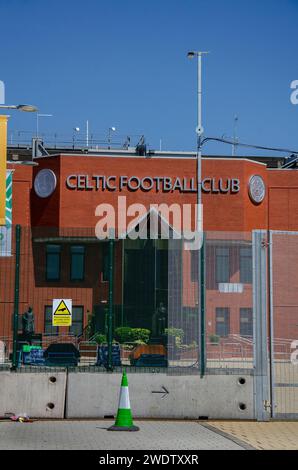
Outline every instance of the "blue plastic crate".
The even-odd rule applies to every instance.
[[[98,347],[97,354],[97,361],[96,365],[101,366],[107,367],[108,365],[108,345],[102,345]],[[112,362],[113,366],[121,366],[121,354],[120,345],[118,344],[113,344],[112,347]]]

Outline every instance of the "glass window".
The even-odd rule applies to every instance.
[[[50,244],[46,246],[46,280],[50,281],[59,280],[60,278],[61,255],[61,246],[59,245],[54,245]]]
[[[252,251],[251,247],[242,247],[244,248],[240,248],[240,282],[243,283],[252,283]]]
[[[45,306],[44,326],[44,333],[48,335],[58,335],[58,327],[52,326],[52,306]]]
[[[248,336],[252,337],[253,335],[253,323],[252,312],[252,308],[240,308],[240,335],[243,336]]]
[[[81,335],[83,332],[83,306],[73,306],[72,309],[72,324],[69,328],[69,333],[74,335],[77,336]]]
[[[76,245],[71,247],[71,281],[80,281],[84,280],[85,260],[85,247]]]
[[[223,308],[216,308],[216,335],[221,336],[228,336],[230,333],[230,309],[225,307]]]
[[[223,248],[216,248],[216,282],[219,283],[226,283],[230,281],[230,261],[229,248],[221,247]]]

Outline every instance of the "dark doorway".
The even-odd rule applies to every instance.
[[[153,318],[159,308],[164,312],[165,320],[163,325],[160,329],[166,328],[167,297],[168,295],[168,247],[167,240],[142,240],[126,240],[124,243],[124,277],[123,284],[124,290],[123,307],[125,325],[136,328],[146,328],[152,331],[152,326]]]

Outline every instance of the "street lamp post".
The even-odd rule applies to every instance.
[[[203,221],[201,215],[202,191],[201,183],[202,169],[202,156],[201,152],[202,144],[202,138],[204,131],[202,124],[202,71],[201,73],[202,55],[209,53],[206,51],[191,51],[187,53],[187,57],[191,59],[197,57],[197,125],[196,129],[197,139],[197,182],[198,186],[197,191],[197,230],[203,229]]]
[[[112,133],[116,131],[116,129],[113,125],[112,127],[109,127],[108,134],[108,149],[112,148],[111,147]]]
[[[199,333],[200,339],[200,373],[203,378],[205,371],[205,271],[204,248],[203,218],[202,197],[202,139],[204,131],[202,124],[202,55],[209,53],[206,51],[189,51],[187,55],[188,59],[197,58],[197,126],[196,128],[197,142],[197,209],[196,218],[197,230],[199,234],[200,246],[198,250],[198,300],[200,311]]]
[[[78,127],[74,127],[73,130],[73,150],[75,147],[76,139],[76,135],[80,132],[80,128]]]

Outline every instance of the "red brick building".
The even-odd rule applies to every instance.
[[[162,154],[143,157],[126,154],[111,155],[60,153],[36,159],[37,167],[9,163],[8,168],[13,170],[13,225],[20,224],[22,228],[21,257],[20,314],[32,304],[35,314],[35,330],[44,334],[58,332],[51,325],[51,307],[53,298],[72,298],[74,309],[73,334],[81,334],[92,311],[96,315],[98,328],[104,330],[106,305],[108,300],[107,243],[96,240],[95,227],[99,219],[95,208],[102,203],[109,204],[117,209],[119,196],[126,196],[127,205],[139,203],[149,208],[150,204],[196,204],[196,160],[194,156]],[[269,167],[264,159],[205,157],[202,164],[203,185],[204,230],[207,234],[206,257],[206,326],[208,335],[226,336],[236,334],[250,337],[252,333],[252,277],[251,232],[256,229],[273,230],[298,230],[298,188],[296,171]],[[115,325],[143,326],[151,329],[152,317],[159,303],[168,304],[168,262],[167,247],[161,239],[145,249],[138,242],[115,240],[114,287]],[[14,296],[14,257],[0,257],[0,336],[9,337],[11,333]],[[190,252],[185,252],[182,271],[183,284],[180,316],[196,314],[197,306],[196,257]],[[256,196],[265,189],[261,202],[252,200],[251,178],[256,175],[260,178]],[[52,193],[47,197],[38,196],[38,183],[40,192],[52,185]],[[42,170],[51,170],[44,179],[36,179]],[[286,335],[281,326],[280,335]],[[116,224],[119,217],[116,210]],[[12,246],[15,242],[13,233]]]

